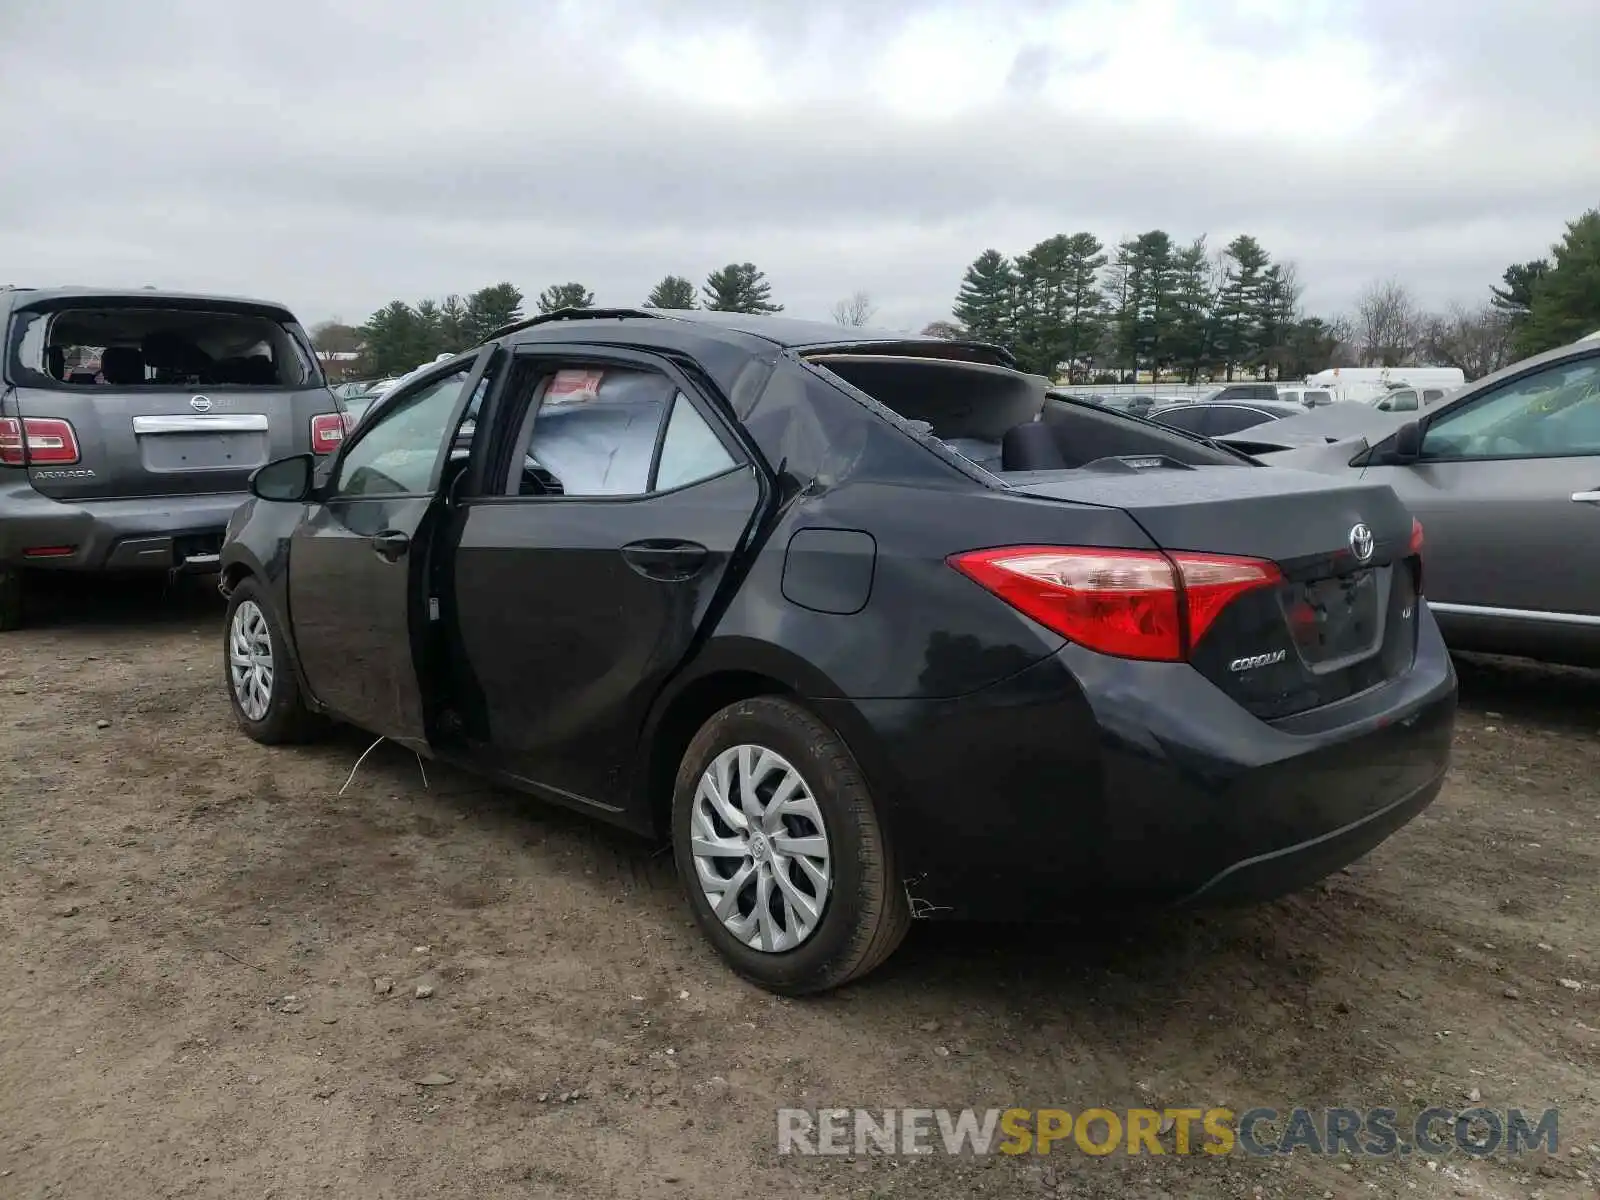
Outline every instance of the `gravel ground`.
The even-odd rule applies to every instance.
[[[1600,903],[1600,676],[1486,659],[1466,662],[1455,769],[1435,806],[1370,856],[1315,890],[1251,911],[1128,921],[1111,912],[1088,928],[1026,930],[919,925],[887,969],[845,992],[806,1002],[776,1000],[726,973],[689,924],[668,855],[565,813],[505,792],[382,746],[341,790],[367,739],[341,733],[314,747],[266,750],[234,729],[220,678],[220,599],[198,584],[171,595],[101,586],[56,589],[41,622],[0,641],[0,1197],[206,1196],[771,1197],[1562,1197],[1600,1195]],[[1466,1106],[1474,1094],[1488,1107],[1561,1108],[1560,1152],[1510,1158],[1153,1157],[806,1158],[776,1154],[777,1106],[1293,1106]]]

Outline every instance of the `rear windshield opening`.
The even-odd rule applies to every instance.
[[[282,389],[316,384],[316,367],[296,327],[253,313],[133,306],[110,306],[19,314],[25,324],[13,365],[30,386],[138,387],[256,387]]]
[[[1046,380],[1004,367],[922,358],[827,353],[809,356],[811,363],[829,370],[961,456],[993,474],[1076,469],[1101,459],[1126,456],[1161,456],[1186,465],[1239,465],[1240,457],[1138,417],[1048,395]]]

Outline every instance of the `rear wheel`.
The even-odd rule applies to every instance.
[[[224,666],[231,704],[238,724],[255,741],[270,744],[305,740],[314,730],[316,719],[305,704],[295,673],[286,656],[286,640],[255,579],[240,580],[230,594],[224,631]]]
[[[0,631],[8,631],[20,628],[23,623],[23,582],[21,570],[16,568],[0,570]]]
[[[902,941],[910,921],[907,899],[894,870],[892,853],[859,767],[840,737],[806,708],[784,698],[760,697],[730,705],[708,720],[686,750],[675,783],[672,831],[675,857],[695,919],[719,953],[741,975],[774,992],[795,995],[825,991],[876,969]]]

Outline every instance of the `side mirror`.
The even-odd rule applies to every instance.
[[[1394,435],[1389,457],[1392,462],[1399,464],[1414,463],[1420,459],[1422,444],[1422,429],[1420,423],[1411,421],[1401,427]]]
[[[249,478],[248,485],[252,495],[263,500],[275,502],[302,502],[311,495],[317,456],[310,453],[303,453],[272,461],[255,470]]]

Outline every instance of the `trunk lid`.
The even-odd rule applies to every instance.
[[[1007,477],[1014,492],[1033,497],[1120,508],[1138,522],[1161,549],[1269,560],[1282,572],[1281,582],[1239,595],[1222,611],[1189,653],[1193,666],[1248,710],[1268,720],[1345,699],[1409,670],[1415,649],[1420,564],[1412,549],[1413,518],[1389,486],[1285,469],[1250,467],[1188,467],[1149,457],[1103,460],[1080,470]]]
[[[269,461],[311,449],[311,418],[336,411],[337,406],[325,387],[296,390],[251,389],[247,392],[192,388],[175,391],[107,389],[97,392],[19,388],[14,399],[20,417],[65,419],[70,425],[80,450],[77,463],[30,463],[29,481],[38,492],[57,500],[244,492],[251,471]]]

